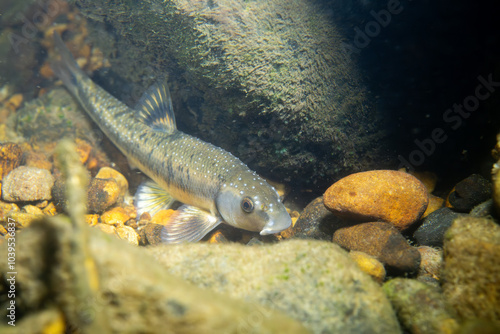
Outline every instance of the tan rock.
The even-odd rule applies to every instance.
[[[89,211],[96,213],[102,212],[117,202],[120,193],[120,189],[114,179],[99,179],[93,178],[88,189],[88,207]]]
[[[425,187],[419,180],[407,173],[389,170],[377,170],[352,174],[340,180],[331,186],[324,194],[324,205],[335,214],[341,217],[363,221],[383,220],[392,224],[400,230],[405,230],[419,219],[426,210],[429,200],[428,192]]]
[[[428,216],[428,215],[441,208],[444,206],[444,199],[430,194],[429,197],[429,203],[424,213],[421,218],[424,218]]]
[[[124,176],[120,173],[114,169],[109,167],[102,167],[99,171],[95,177],[95,178],[100,179],[107,179],[111,178],[115,180],[117,184],[120,189],[120,196],[124,196],[127,193],[128,189],[128,182]]]
[[[28,227],[34,221],[39,219],[43,217],[43,215],[39,215],[30,213],[20,212],[10,212],[7,216],[7,218],[6,223],[10,219],[14,220],[15,221],[16,229],[20,229]]]
[[[24,212],[37,215],[43,215],[43,211],[39,208],[35,206],[31,205],[25,205],[22,209]]]
[[[119,237],[124,240],[128,241],[130,244],[138,246],[139,244],[139,237],[135,230],[132,228],[128,226],[116,226],[116,231]]]
[[[113,235],[117,235],[115,226],[106,224],[98,224],[94,226],[96,228],[107,234]]]
[[[8,174],[14,169],[19,166],[22,158],[22,151],[21,147],[17,144],[11,143],[2,143],[0,146],[0,181]]]
[[[51,190],[54,184],[54,178],[48,170],[32,167],[21,166],[13,170],[3,179],[2,190],[2,198],[7,201],[11,201],[15,202],[20,201],[27,201],[48,200],[52,199]]]

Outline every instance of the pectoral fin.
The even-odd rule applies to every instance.
[[[140,185],[136,193],[134,202],[137,212],[138,217],[145,212],[149,212],[152,217],[159,211],[169,209],[176,200],[168,193],[156,183],[152,181],[146,181]]]
[[[196,242],[200,240],[209,232],[221,223],[221,220],[208,212],[193,206],[183,205],[170,218],[168,222],[161,231],[162,242],[167,243]]]

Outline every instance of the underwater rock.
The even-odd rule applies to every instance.
[[[490,199],[477,205],[470,211],[469,215],[473,217],[485,217],[494,215],[494,201],[491,197]]]
[[[41,214],[37,214],[22,212],[12,211],[7,214],[7,220],[4,222],[8,222],[8,218],[12,219],[15,223],[15,227],[18,229],[22,229],[27,227],[31,225],[31,223],[43,217],[43,215]]]
[[[438,176],[435,173],[427,171],[420,172],[414,171],[408,173],[412,175],[420,181],[421,181],[427,190],[429,194],[433,192],[435,189],[436,184],[438,180]],[[403,169],[399,171],[405,172],[405,170]]]
[[[373,256],[386,265],[387,269],[391,271],[402,272],[413,272],[418,269],[420,262],[420,255],[417,249],[409,245],[406,240],[395,227],[388,223],[380,222],[370,222],[366,223],[362,223],[339,229],[334,233],[333,242],[337,243],[341,246],[349,250],[361,251]]]
[[[63,138],[80,138],[84,139],[90,143],[95,143],[97,135],[93,129],[91,124],[85,113],[66,89],[60,88],[56,88],[36,99],[26,103],[24,107],[17,111],[16,116],[15,125],[16,130],[32,142],[58,142]]]
[[[313,333],[399,333],[400,329],[391,307],[379,285],[363,272],[359,268],[339,246],[325,241],[292,239],[280,243],[248,246],[234,243],[222,244],[214,244],[202,243],[154,246],[147,249],[169,272],[199,286],[230,295],[235,298],[257,303],[281,311],[302,323]],[[278,333],[286,333],[283,329]]]
[[[2,200],[15,202],[24,201],[51,200],[52,199],[51,190],[54,184],[54,178],[48,170],[32,167],[21,166],[13,170],[3,179],[2,186]]]
[[[126,212],[124,208],[119,207],[115,207],[105,212],[101,215],[101,222],[105,224],[114,225],[122,225],[131,218]]]
[[[492,186],[490,182],[483,177],[477,174],[473,174],[465,179],[456,184],[456,185],[448,197],[448,201],[452,208],[461,212],[468,212],[481,203],[491,198],[492,192]]]
[[[444,245],[444,265],[442,273],[442,284],[444,295],[462,318],[471,319],[475,318],[493,321],[500,324],[500,226],[490,220],[483,218],[462,217],[455,220],[446,233]]]
[[[117,226],[116,228],[116,232],[118,236],[122,239],[127,241],[131,244],[137,246],[139,245],[139,237],[135,230],[132,228],[128,226]]]
[[[443,253],[441,249],[425,246],[421,246],[417,248],[421,256],[420,268],[418,273],[417,280],[430,284],[437,286],[439,286],[439,281],[441,274],[441,270],[443,262]]]
[[[124,241],[109,237],[84,225],[78,232],[68,218],[58,216],[32,225],[17,236],[16,244],[23,246],[16,248],[16,324],[31,325],[29,333],[41,333],[45,327],[38,328],[32,319],[54,308],[62,312],[63,330],[76,329],[82,333],[139,333],[143,332],[196,334],[201,333],[291,333],[308,333],[302,325],[279,312],[253,302],[233,299],[225,295],[199,288],[167,272],[144,248],[134,247]],[[0,274],[5,275],[9,271],[7,257],[0,257]],[[0,249],[1,254],[7,253],[7,243],[2,243]],[[6,317],[7,308],[2,308],[0,316]],[[4,332],[7,324],[1,323],[0,331]]]
[[[424,333],[447,334],[454,333],[459,329],[459,324],[454,311],[446,302],[442,294],[438,292],[438,289],[413,279],[395,278],[385,283],[383,287],[395,310],[402,325],[410,333]]]
[[[437,210],[438,210],[444,206],[445,200],[442,198],[429,194],[429,203],[426,209],[421,218],[421,219],[426,217]]]
[[[376,280],[377,282],[381,283],[384,281],[386,274],[385,268],[384,268],[383,264],[374,257],[366,253],[357,251],[350,251],[349,256],[355,261],[362,271],[366,273]]]
[[[20,165],[22,157],[22,151],[20,145],[13,143],[0,143],[0,182],[8,174],[14,169]]]
[[[142,240],[147,241],[147,244],[153,245],[162,243],[161,234],[163,227],[162,225],[152,223],[148,223],[144,228],[140,230],[139,235],[141,239]]]
[[[411,175],[403,172],[388,170],[376,170],[365,172],[355,173],[343,178],[328,188],[324,195],[324,205],[335,214],[341,217],[364,221],[382,220],[392,224],[400,231],[405,230],[419,219],[427,208],[429,197],[427,190],[421,182]]]
[[[134,104],[144,89],[168,73],[185,73],[181,76],[168,75],[179,123],[186,127],[185,131],[232,152],[255,170],[267,171],[279,179],[284,175],[294,175],[294,183],[318,184],[339,174],[384,163],[382,119],[375,108],[355,63],[344,47],[342,32],[325,13],[324,9],[307,0],[263,0],[244,2],[238,0],[202,1],[178,0],[152,0],[147,2],[78,0],[75,4],[89,21],[90,37],[111,62],[113,72],[119,74],[129,88],[112,87],[122,92],[121,100]],[[101,21],[102,13],[106,13],[106,23]]]
[[[28,151],[23,153],[23,165],[30,167],[34,167],[43,169],[52,170],[53,164],[48,160],[47,155],[42,152]]]
[[[106,179],[111,178],[115,180],[120,190],[119,196],[121,197],[125,195],[127,193],[129,185],[127,179],[120,173],[114,169],[109,167],[102,167],[99,171],[95,177],[95,178],[100,179]]]
[[[421,226],[419,226],[413,235],[419,244],[420,245],[435,247],[442,247],[443,245],[444,236],[447,230],[456,218],[464,216],[464,214],[457,213],[448,208],[444,207],[434,212],[424,219]]]
[[[325,240],[331,240],[334,232],[338,224],[341,223],[341,219],[336,216],[328,210],[325,207],[323,203],[323,197],[318,197],[311,202],[306,206],[293,226],[289,229],[282,232],[281,234],[287,233],[286,238],[312,239]]]
[[[175,210],[169,209],[167,210],[161,210],[156,213],[151,219],[151,223],[163,225],[164,224],[168,221],[171,215],[175,213]]]
[[[95,178],[91,180],[87,193],[88,199],[88,211],[95,213],[100,213],[102,212],[114,204],[115,204],[119,197],[120,189],[117,183],[114,179],[99,179]]]

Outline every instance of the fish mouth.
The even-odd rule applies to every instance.
[[[288,219],[282,220],[281,221],[277,223],[273,221],[269,221],[260,232],[260,235],[268,235],[278,233],[290,227],[292,223],[291,219],[289,216]]]

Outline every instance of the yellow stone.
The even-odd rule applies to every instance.
[[[107,179],[111,178],[115,180],[117,184],[120,189],[120,196],[124,196],[127,193],[128,189],[128,182],[124,176],[120,173],[114,169],[109,167],[102,167],[97,174],[95,178],[102,179]]]
[[[27,227],[35,220],[39,219],[43,217],[43,215],[39,215],[30,213],[20,212],[11,212],[6,216],[11,219],[15,221],[16,228],[22,229]],[[6,219],[7,223],[8,219]]]
[[[175,210],[169,209],[167,210],[161,210],[155,214],[153,218],[151,219],[151,223],[163,225],[167,222],[172,214],[175,213]]]
[[[57,214],[57,212],[56,208],[52,202],[51,202],[42,210],[44,214],[49,216],[53,216]]]
[[[123,208],[119,207],[116,207],[112,209],[108,211],[107,211],[101,215],[101,222],[105,224],[114,225],[122,225],[127,221],[131,218],[130,217]]]
[[[98,224],[94,226],[102,231],[107,234],[116,235],[116,229],[114,226],[105,224]]]
[[[429,197],[429,203],[426,210],[422,216],[421,219],[424,218],[433,212],[443,207],[444,203],[444,199],[430,194]]]
[[[99,220],[99,215],[95,214],[87,214],[86,216],[85,214],[85,219],[86,223],[90,226],[94,226],[98,224]]]
[[[411,176],[412,175],[422,182],[430,194],[434,191],[438,178],[436,174],[432,172],[426,171],[422,172],[410,172]]]
[[[39,208],[35,206],[31,205],[26,205],[22,208],[24,212],[33,214],[38,215],[43,215],[43,211]]]
[[[371,276],[375,280],[380,283],[384,281],[386,274],[385,268],[382,263],[375,258],[363,252],[357,251],[351,251],[349,254],[351,258],[357,263],[361,270]]]

